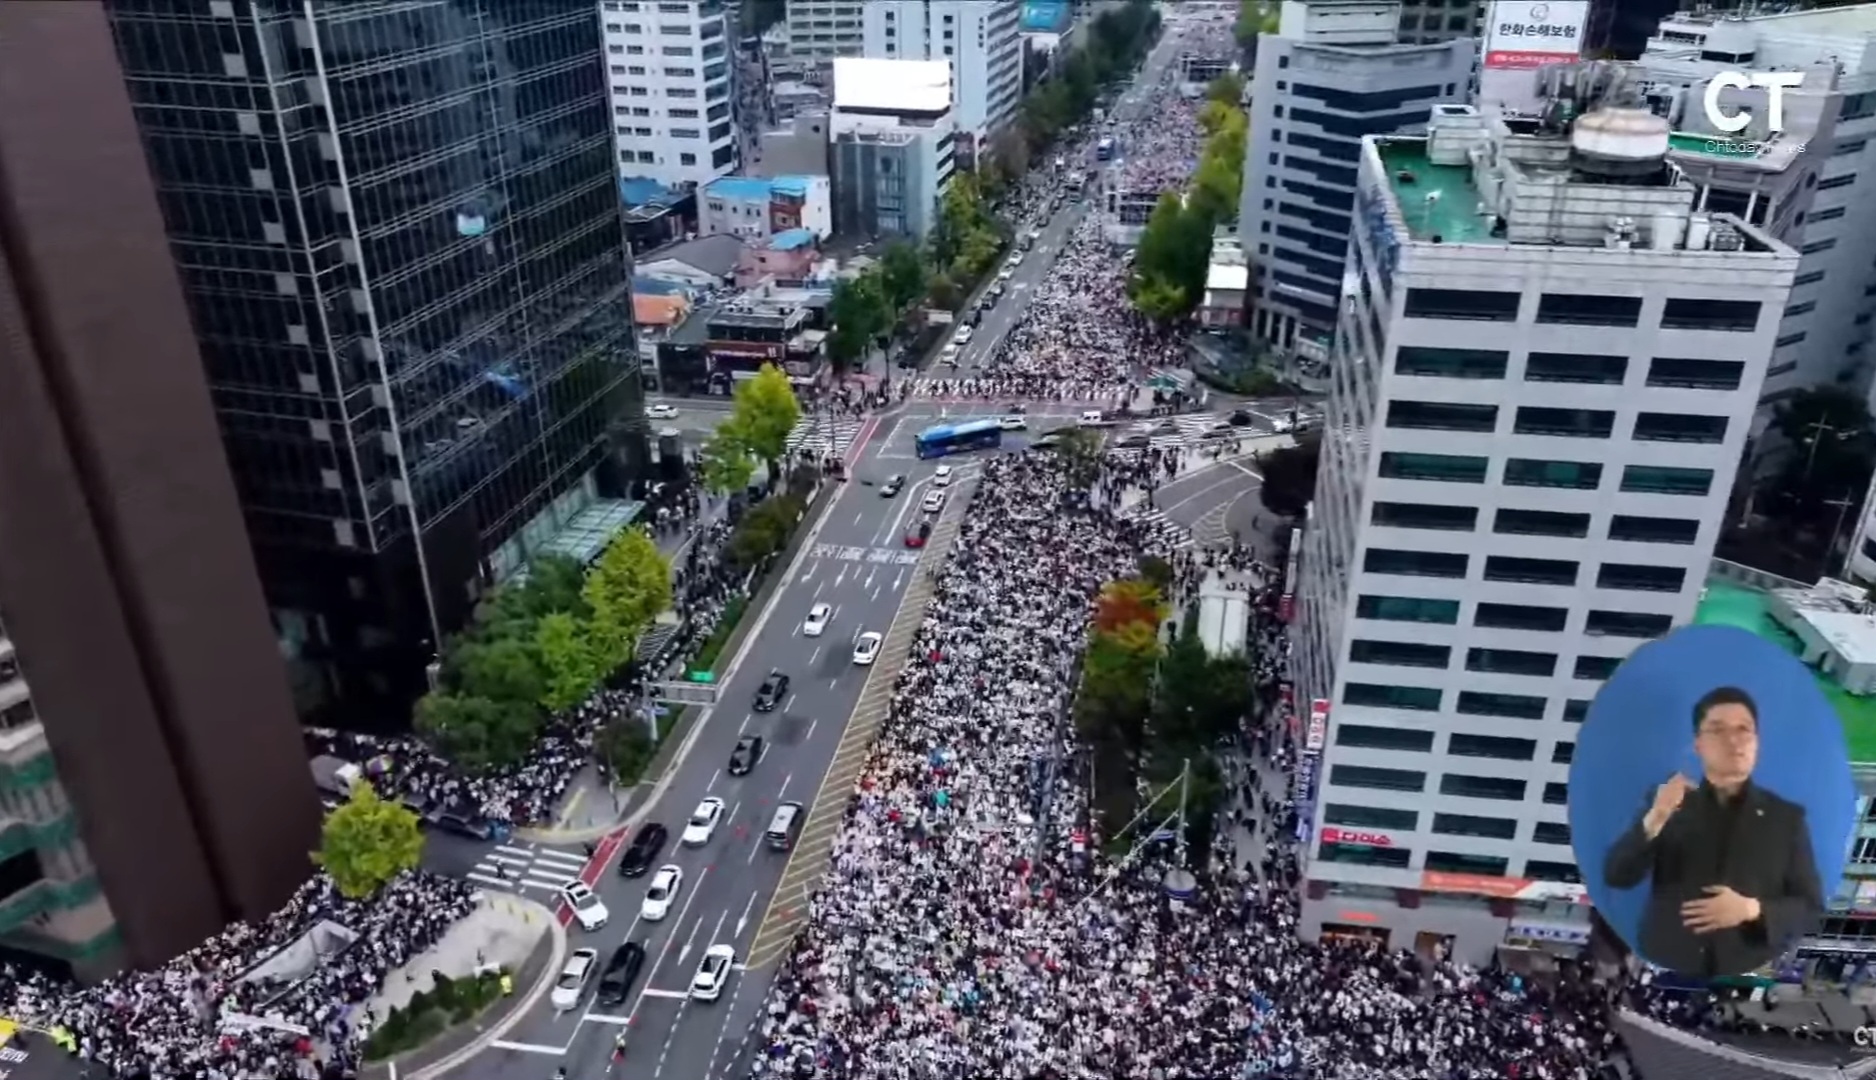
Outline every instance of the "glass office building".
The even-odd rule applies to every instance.
[[[611,111],[596,5],[585,0],[320,0],[108,0],[116,41],[188,299],[275,626],[291,659],[301,714],[402,715],[441,637],[464,624],[497,566],[514,566],[520,536],[540,537],[581,502],[620,493],[639,460],[643,426],[629,284],[631,272],[614,167]]]

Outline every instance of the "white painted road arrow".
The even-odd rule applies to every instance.
[[[734,938],[739,939],[746,928],[755,902],[757,898],[756,894],[752,892],[742,914],[735,925]]]
[[[693,925],[693,928],[680,949],[679,956],[679,963],[682,964],[693,946],[698,931],[701,927],[702,915]]]

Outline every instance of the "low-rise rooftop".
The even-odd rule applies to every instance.
[[[764,179],[741,177],[724,177],[711,181],[705,188],[706,194],[711,197],[742,202],[752,202],[767,201],[771,196],[773,188],[770,181]]]

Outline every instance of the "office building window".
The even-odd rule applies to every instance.
[[[1466,669],[1474,672],[1548,678],[1554,674],[1559,658],[1553,653],[1509,649],[1476,647],[1468,650],[1466,658]]]
[[[1358,865],[1400,869],[1406,869],[1411,861],[1411,851],[1405,848],[1383,847],[1361,844],[1323,843],[1318,846],[1317,857],[1319,861],[1349,865]]]
[[[1522,406],[1517,411],[1513,431],[1518,434],[1607,439],[1613,431],[1615,413],[1611,410],[1575,409]]]
[[[1567,624],[1568,612],[1567,608],[1499,603],[1480,603],[1476,609],[1473,624],[1478,627],[1546,632],[1562,631]]]
[[[1599,486],[1603,470],[1603,464],[1595,463],[1512,458],[1507,460],[1503,483],[1509,486],[1517,486],[1593,490]]]
[[[1551,758],[1552,764],[1563,765],[1569,765],[1573,762],[1575,742],[1562,740],[1553,745]]]
[[[1579,656],[1574,663],[1573,674],[1576,679],[1601,681],[1608,679],[1622,662],[1621,658],[1594,656]]]
[[[1489,433],[1495,429],[1498,408],[1494,405],[1394,400],[1389,402],[1387,427],[1403,429],[1440,430],[1464,432]]]
[[[1582,723],[1586,717],[1590,704],[1589,700],[1571,699],[1566,702],[1562,718],[1566,723]]]
[[[1462,691],[1457,698],[1456,711],[1462,714],[1526,720],[1543,720],[1547,700],[1536,696],[1494,693],[1477,691]]]
[[[1379,476],[1383,478],[1481,484],[1485,481],[1489,466],[1489,458],[1482,456],[1384,452],[1379,462]]]
[[[1437,834],[1504,840],[1516,839],[1517,823],[1514,819],[1457,814],[1435,813],[1431,831]]]
[[[1611,520],[1608,532],[1609,539],[1618,541],[1681,544],[1694,544],[1698,538],[1699,522],[1694,520],[1632,515],[1614,515]]]
[[[1582,538],[1588,536],[1590,520],[1589,514],[1501,508],[1495,514],[1493,530],[1497,534],[1548,536],[1571,538]]]
[[[1450,664],[1450,647],[1415,643],[1357,639],[1350,643],[1350,662],[1396,666],[1443,669]]]
[[[1448,773],[1441,777],[1439,790],[1442,794],[1450,796],[1508,801],[1519,801],[1525,796],[1526,781],[1519,779]]]
[[[1343,685],[1343,703],[1347,705],[1420,711],[1439,711],[1442,692],[1435,688],[1349,682]]]
[[[1536,321],[1541,324],[1579,325],[1617,327],[1634,327],[1638,325],[1642,303],[1642,298],[1585,294],[1542,294],[1540,301]]]
[[[1395,374],[1401,375],[1483,380],[1504,379],[1509,362],[1509,353],[1504,351],[1408,346],[1403,345],[1396,352]]]
[[[1449,737],[1448,752],[1455,756],[1514,761],[1529,761],[1534,759],[1536,751],[1536,741],[1531,739],[1456,733]]]
[[[1724,440],[1728,426],[1728,417],[1690,414],[1643,412],[1637,416],[1633,436],[1638,441],[1648,441],[1714,444]]]
[[[1732,391],[1738,389],[1742,382],[1744,362],[1693,358],[1658,357],[1651,360],[1647,381],[1647,386],[1658,387],[1704,389]]]
[[[1371,522],[1375,526],[1444,531],[1472,531],[1477,527],[1478,508],[1471,507],[1377,501],[1372,505]]]
[[[1466,577],[1469,559],[1465,554],[1380,548],[1370,548],[1364,553],[1363,570],[1368,573],[1455,579]]]
[[[1628,363],[1627,357],[1607,355],[1539,352],[1533,352],[1527,358],[1524,377],[1527,382],[1541,382],[1618,385],[1624,381]]]
[[[1567,805],[1567,784],[1563,782],[1547,782],[1544,787],[1542,801],[1548,805]]]
[[[1579,564],[1575,561],[1509,556],[1488,556],[1484,575],[1485,581],[1566,586],[1575,586],[1578,575]]]
[[[1666,301],[1661,322],[1662,327],[1670,329],[1709,330],[1735,332],[1749,332],[1756,329],[1762,304],[1757,301],[1671,298]]]
[[[1398,831],[1413,831],[1418,825],[1418,815],[1415,811],[1392,808],[1373,807],[1351,804],[1326,803],[1324,807],[1323,819],[1325,824],[1353,828]]]
[[[1606,636],[1651,639],[1665,635],[1672,628],[1672,619],[1669,615],[1645,613],[1601,611],[1591,611],[1586,618],[1585,631],[1593,635],[1600,634]]]
[[[1356,614],[1358,618],[1386,621],[1412,622],[1454,625],[1458,621],[1460,601],[1378,595],[1361,595],[1358,599]]]
[[[1358,724],[1337,723],[1335,740],[1336,746],[1406,752],[1431,752],[1434,740],[1433,732]]]
[[[1372,767],[1342,764],[1333,766],[1329,774],[1329,782],[1332,786],[1403,792],[1422,792],[1425,788],[1427,774],[1423,771]]]
[[[1529,880],[1546,881],[1573,884],[1582,884],[1581,874],[1574,862],[1565,862],[1531,859],[1526,862],[1523,876]]]
[[[1599,569],[1596,587],[1635,591],[1678,592],[1684,587],[1686,575],[1685,568],[1635,564],[1603,563]]]
[[[1520,293],[1422,288],[1410,288],[1405,301],[1404,316],[1410,318],[1510,322],[1516,320],[1520,299]]]
[[[1714,473],[1709,469],[1657,466],[1629,465],[1624,468],[1620,489],[1625,492],[1677,495],[1706,496],[1711,490]]]

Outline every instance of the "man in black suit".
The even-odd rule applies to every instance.
[[[1706,978],[1740,974],[1758,968],[1815,922],[1823,909],[1821,889],[1803,808],[1750,782],[1758,751],[1758,709],[1749,695],[1734,687],[1719,687],[1705,694],[1693,708],[1694,740],[1705,778],[1698,786],[1677,772],[1658,788],[1635,824],[1616,841],[1605,857],[1604,878],[1611,888],[1630,889],[1649,879],[1651,890],[1642,920],[1638,952],[1648,960],[1678,972]]]

